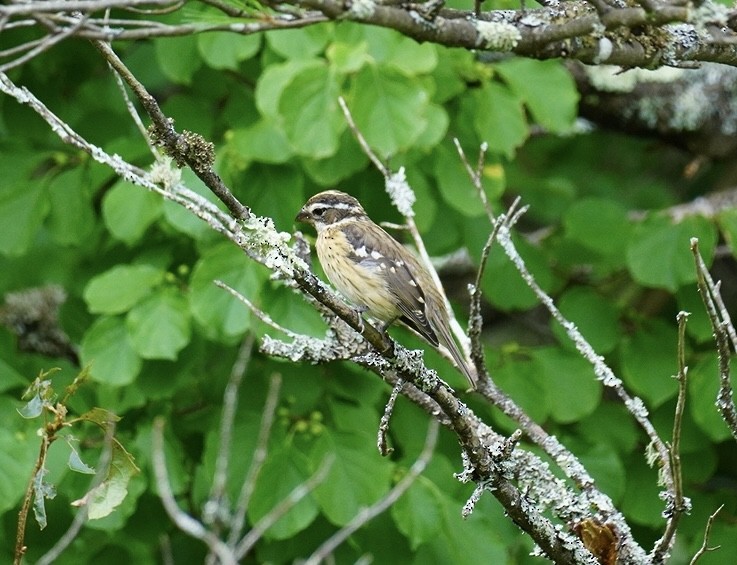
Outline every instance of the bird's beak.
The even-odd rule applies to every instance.
[[[309,223],[310,216],[309,215],[305,208],[303,207],[299,212],[295,218],[296,223],[297,222],[304,222]]]

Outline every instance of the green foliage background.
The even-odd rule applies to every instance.
[[[413,42],[387,30],[342,23],[244,37],[217,33],[114,46],[181,129],[193,130],[216,142],[218,170],[237,196],[257,213],[273,217],[279,230],[292,231],[294,214],[309,195],[335,185],[358,196],[375,220],[400,220],[383,191],[382,180],[356,144],[336,103],[343,94],[369,144],[395,168],[403,166],[417,195],[417,221],[433,256],[466,246],[476,262],[490,228],[451,141],[455,136],[473,157],[482,141],[490,147],[483,182],[496,211],[503,210],[517,194],[530,206],[521,231],[548,230],[540,237],[516,241],[538,280],[633,391],[644,399],[661,434],[669,438],[676,392],[675,312],[689,309],[689,394],[683,436],[684,485],[694,510],[683,522],[672,563],[685,563],[701,543],[706,517],[724,502],[711,542],[723,546],[700,563],[722,563],[737,555],[735,446],[715,410],[717,371],[710,330],[700,305],[688,243],[695,236],[709,259],[721,238],[733,254],[737,215],[727,211],[715,221],[692,216],[676,224],[660,211],[713,189],[723,171],[715,164],[690,179],[681,174],[690,157],[656,142],[599,131],[573,132],[578,98],[573,81],[560,63],[514,59],[488,64],[477,61],[472,53]],[[167,534],[177,563],[202,562],[204,548],[172,527],[158,500],[150,465],[151,422],[157,414],[167,416],[167,454],[175,493],[186,511],[200,516],[213,473],[223,388],[245,332],[266,333],[266,328],[211,280],[223,279],[290,329],[320,336],[325,325],[300,299],[268,279],[268,273],[183,210],[117,178],[83,154],[61,144],[40,119],[10,99],[0,98],[0,293],[57,282],[70,294],[61,319],[94,379],[71,402],[78,414],[98,405],[123,416],[116,433],[142,470],[121,508],[105,519],[90,522],[58,563],[158,562],[162,537]],[[337,455],[328,480],[271,529],[250,560],[285,562],[304,556],[363,507],[380,498],[407,470],[422,449],[428,417],[400,399],[390,428],[396,452],[386,460],[377,454],[374,435],[389,388],[380,380],[345,363],[318,367],[280,362],[255,355],[241,389],[228,492],[234,501],[253,451],[270,374],[281,373],[284,384],[268,458],[250,507],[249,522],[254,523],[317,468],[327,453]],[[609,397],[559,329],[542,317],[533,297],[499,249],[494,249],[483,285],[490,306],[488,363],[498,384],[577,453],[627,517],[646,548],[658,538],[663,527],[656,472],[645,464],[645,439],[619,403]],[[530,544],[487,495],[468,521],[459,513],[472,488],[452,478],[462,465],[455,440],[443,432],[430,468],[392,509],[358,532],[335,556],[343,564],[370,552],[378,562],[459,563],[534,563]],[[91,46],[67,41],[15,71],[13,76],[91,141],[145,168],[153,161],[145,143],[128,117],[115,82]],[[40,370],[59,365],[59,388],[78,373],[68,362],[17,352],[13,336],[3,329],[0,342],[0,554],[11,554],[18,508],[37,450],[36,425],[17,416],[21,392]],[[40,533],[33,522],[28,529],[29,563],[34,561],[59,538],[74,516],[69,502],[81,496],[88,483],[66,470],[64,446],[56,445],[49,463],[59,495],[47,504],[49,527]],[[470,404],[503,432],[515,429],[503,416],[469,397]],[[425,356],[457,386],[462,380],[430,352]],[[80,452],[94,462],[99,444],[93,434]],[[736,288],[732,258],[726,261],[724,289]],[[208,194],[191,172],[182,172],[187,185]],[[399,329],[394,335],[412,347],[421,345]],[[643,219],[633,219],[633,210],[647,211]]]

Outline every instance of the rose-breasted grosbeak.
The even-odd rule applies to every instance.
[[[440,343],[449,351],[459,369],[468,380],[472,388],[476,388],[476,373],[470,368],[450,332],[449,317],[444,300],[427,269],[413,254],[368,217],[358,200],[343,192],[331,190],[317,194],[308,200],[295,219],[313,225],[317,232],[316,250],[322,267],[330,281],[349,301],[387,326],[398,320],[409,326],[436,348]]]

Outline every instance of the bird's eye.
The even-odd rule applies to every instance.
[[[318,207],[312,210],[313,215],[317,217],[321,217],[324,213],[326,210],[326,208],[324,207]]]

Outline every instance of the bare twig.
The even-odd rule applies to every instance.
[[[258,437],[250,466],[241,488],[235,508],[235,512],[231,523],[229,536],[227,541],[229,546],[235,547],[243,531],[247,512],[252,495],[255,489],[256,483],[267,454],[268,441],[270,436],[282,381],[281,377],[278,373],[274,373],[271,378],[269,388],[264,406]]]
[[[485,160],[486,153],[488,149],[488,144],[484,142],[480,146],[477,164],[475,168],[472,167],[460,143],[459,139],[454,137],[453,140],[462,163],[469,177],[477,191],[479,197],[489,220],[493,226],[495,222],[495,218],[482,183],[483,168]]]
[[[716,404],[733,437],[737,441],[737,409],[734,402],[731,381],[730,358],[730,334],[735,331],[721,299],[719,285],[715,284],[699,251],[697,238],[691,238],[691,250],[696,261],[697,281],[702,300],[711,323],[716,343],[719,366],[720,385]]]
[[[425,469],[432,457],[437,441],[439,424],[434,420],[430,420],[423,450],[408,472],[384,497],[372,505],[363,509],[346,525],[320,545],[304,563],[306,565],[315,565],[327,559],[335,550],[341,544],[351,535],[371,520],[392,506],[412,484]]]
[[[386,456],[393,452],[393,448],[388,447],[387,442],[387,434],[390,420],[397,397],[404,385],[404,382],[400,377],[395,384],[385,407],[384,413],[381,418],[377,436],[377,445],[379,452],[382,456]]]
[[[202,541],[208,546],[209,550],[216,554],[221,563],[225,565],[237,565],[238,560],[230,548],[214,534],[206,529],[203,524],[185,512],[178,506],[172,491],[165,460],[163,435],[164,423],[163,417],[158,417],[153,421],[152,436],[152,461],[156,485],[165,510],[177,527],[189,536]]]
[[[219,519],[228,510],[223,507],[225,492],[228,476],[228,465],[231,458],[231,441],[238,400],[240,385],[247,369],[252,354],[255,338],[250,331],[242,342],[228,380],[223,396],[223,408],[220,422],[219,443],[212,483],[208,500],[204,505],[203,518],[205,523],[216,525]]]
[[[666,508],[663,514],[667,517],[667,524],[663,535],[654,546],[651,556],[653,564],[665,563],[670,553],[681,516],[690,509],[690,502],[684,497],[683,492],[680,451],[680,443],[682,423],[685,407],[688,369],[685,358],[685,337],[686,325],[689,314],[685,312],[680,312],[677,316],[678,328],[678,372],[676,376],[678,383],[678,389],[677,402],[675,410],[670,454],[673,491],[666,493]]]
[[[297,336],[297,334],[275,322],[269,315],[257,307],[249,300],[239,292],[220,280],[215,280],[213,284],[227,291],[246,306],[247,308],[263,322],[272,328],[288,336],[293,338]]]
[[[705,553],[719,549],[720,546],[708,547],[708,541],[713,524],[719,512],[723,509],[724,505],[722,503],[709,517],[705,529],[703,541],[701,546],[690,562],[690,565],[695,565],[698,561]]]
[[[338,101],[348,125],[365,154],[367,155],[374,165],[382,174],[386,178],[391,175],[391,170],[381,161],[368,144],[365,138],[356,124],[344,98],[339,95]]]
[[[289,495],[258,521],[248,533],[238,544],[235,550],[235,554],[238,559],[242,559],[249,553],[252,548],[268,529],[302,500],[306,496],[308,495],[327,478],[328,473],[334,461],[334,456],[332,454],[325,457],[315,473],[304,482],[293,489]]]

